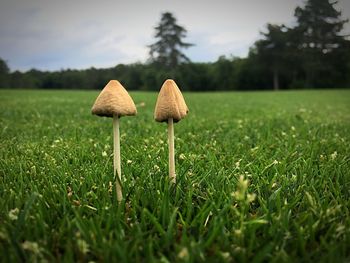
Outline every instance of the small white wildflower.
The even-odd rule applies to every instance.
[[[89,246],[85,240],[79,239],[78,238],[77,243],[78,247],[80,251],[84,254],[88,253],[89,251]]]
[[[247,194],[247,202],[250,203],[254,201],[256,197],[256,194],[254,193],[250,194]]]
[[[127,160],[127,164],[131,164],[132,162],[132,160]]]
[[[185,158],[185,156],[182,152],[179,156],[180,161],[181,160],[184,160]]]
[[[103,157],[106,157],[107,156],[107,152],[105,151],[103,151],[102,154]]]
[[[112,191],[113,185],[111,181],[109,181],[108,188],[108,192],[111,193],[112,193]]]
[[[178,254],[179,255],[177,255],[179,259],[188,259],[189,255],[188,249],[185,247],[183,247]]]
[[[254,152],[258,150],[259,148],[259,146],[257,146],[255,147],[250,149],[251,152]]]
[[[12,219],[13,221],[18,219],[19,209],[17,208],[10,210],[8,215],[11,221]]]
[[[274,160],[272,164],[275,165],[279,164],[280,162],[276,160]]]
[[[345,232],[346,228],[344,225],[340,224],[339,223],[337,229],[336,227],[336,232]]]
[[[228,252],[220,252],[220,253],[222,257],[225,261],[226,262],[231,262],[232,260],[231,256],[230,258],[230,253]]]
[[[235,230],[234,231],[235,235],[239,237],[240,236],[242,235],[242,231],[239,229]]]
[[[238,181],[237,187],[237,191],[235,191],[232,195],[235,199],[239,201],[243,201],[245,199],[245,195],[248,187],[249,181],[244,178],[245,177],[241,175]]]
[[[154,169],[158,171],[160,170],[160,167],[158,165],[154,165]]]
[[[335,150],[331,155],[331,159],[334,160],[335,160],[337,156],[337,152]]]
[[[240,168],[240,163],[242,159],[239,159],[235,164],[235,166],[237,169]]]
[[[282,136],[286,136],[287,135],[283,130],[281,133]]]
[[[40,249],[40,248],[37,242],[25,241],[26,242],[22,243],[22,248],[25,250],[31,251],[33,253],[39,255],[37,254],[41,254]]]
[[[291,126],[291,130],[294,131],[296,130],[294,126]]]

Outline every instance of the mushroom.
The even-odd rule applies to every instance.
[[[158,96],[155,108],[154,117],[156,121],[161,122],[168,122],[168,133],[169,155],[169,173],[170,181],[174,183],[176,182],[175,166],[174,145],[174,128],[173,124],[179,121],[185,117],[189,111],[182,94],[175,81],[171,79],[167,79],[162,86]]]
[[[132,99],[128,93],[118,80],[110,80],[101,92],[97,98],[92,108],[92,114],[99,115],[97,116],[113,117],[114,159],[113,157],[114,172],[114,176],[118,175],[116,178],[116,185],[117,199],[120,203],[122,199],[121,174],[120,149],[119,118],[123,116],[129,116],[136,115],[137,111],[134,103]]]

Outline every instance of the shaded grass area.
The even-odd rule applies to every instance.
[[[167,140],[166,125],[153,121],[153,111],[157,94],[137,92],[131,94],[138,107],[138,116],[121,118],[121,144],[124,202],[118,206],[115,193],[112,163],[112,119],[93,116],[89,112],[98,92],[68,91],[0,91],[0,259],[5,262],[29,260],[34,261],[110,261],[133,262],[137,261],[232,262],[279,262],[322,261],[338,262],[350,260],[350,108],[350,91],[309,91],[246,93],[186,93],[185,97],[190,110],[189,116],[175,125],[176,168],[178,181],[176,186],[170,186],[167,177]]]

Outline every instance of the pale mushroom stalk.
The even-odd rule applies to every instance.
[[[122,198],[121,176],[121,167],[120,146],[120,137],[119,122],[119,118],[117,115],[113,115],[113,135],[114,141],[113,139],[114,145],[114,152],[113,157],[114,175],[116,179],[116,188],[117,198],[118,202],[121,202]]]
[[[123,116],[129,116],[136,115],[137,111],[134,103],[132,99],[128,93],[122,85],[116,80],[111,80],[104,88],[99,95],[96,100],[92,108],[92,113],[99,116],[112,117],[113,119],[113,159],[114,175],[116,179],[116,187],[117,199],[119,203],[121,202],[123,197],[122,193],[121,176],[120,140],[119,123],[119,118]]]
[[[176,183],[175,164],[174,142],[174,127],[173,118],[169,118],[168,121],[168,138],[169,156],[169,174],[170,180],[172,183]]]
[[[168,126],[168,134],[169,156],[169,178],[172,183],[176,182],[175,164],[174,143],[174,124],[182,119],[186,116],[188,112],[188,108],[182,95],[180,90],[172,79],[168,79],[163,84],[157,98],[154,115],[156,121],[161,122],[167,122]]]

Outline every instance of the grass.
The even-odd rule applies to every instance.
[[[178,181],[176,187],[169,185],[167,178],[167,140],[166,125],[153,121],[153,111],[157,94],[136,92],[131,94],[136,104],[142,103],[136,117],[122,117],[121,122],[121,143],[124,202],[118,206],[115,193],[112,163],[112,120],[90,115],[90,108],[99,92],[67,91],[20,91],[0,90],[0,259],[4,262],[24,261],[75,262],[138,262],[335,262],[350,261],[350,91],[312,91],[237,93],[194,93],[184,94],[191,114],[175,126],[177,175]]]

